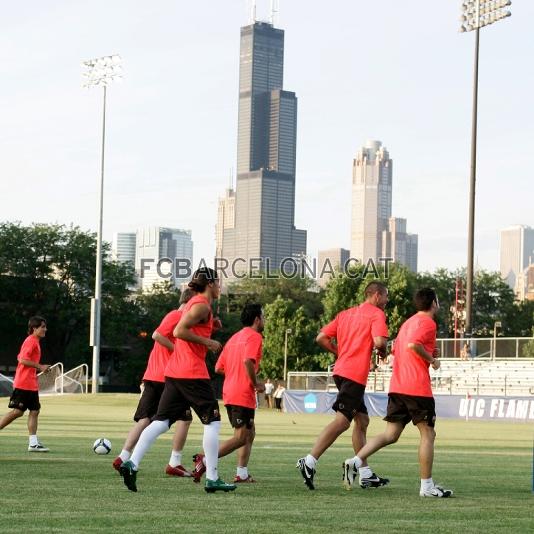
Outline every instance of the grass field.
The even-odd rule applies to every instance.
[[[434,480],[456,490],[453,499],[421,499],[418,495],[417,432],[410,426],[398,443],[376,454],[371,460],[371,466],[379,473],[392,479],[389,487],[377,489],[345,491],[341,484],[341,461],[351,455],[350,434],[345,435],[320,459],[315,492],[307,490],[294,466],[297,458],[307,453],[319,431],[330,420],[330,416],[281,414],[259,409],[256,419],[257,436],[249,468],[259,483],[238,487],[235,493],[209,495],[191,480],[166,477],[163,472],[170,453],[171,432],[161,437],[144,459],[138,478],[138,494],[129,493],[118,474],[111,469],[111,462],[122,446],[137,400],[135,395],[42,397],[39,436],[52,451],[48,454],[28,454],[25,422],[20,419],[0,433],[0,533],[39,532],[257,532],[268,533],[309,532],[342,532],[519,533],[534,532],[534,498],[531,492],[533,428],[527,424],[438,420]],[[196,419],[191,428],[184,456],[188,460],[200,448],[202,427]],[[99,437],[107,437],[113,442],[113,452],[106,457],[92,453],[92,442]],[[224,480],[231,480],[235,470],[235,455],[221,459],[219,470]],[[384,423],[374,418],[369,429],[369,435],[382,431]],[[223,420],[222,438],[231,433],[227,421]]]

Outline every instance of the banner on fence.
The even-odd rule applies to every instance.
[[[507,397],[485,396],[441,395],[435,395],[437,418],[458,418],[476,420],[499,420],[534,421],[534,397]],[[331,408],[336,398],[336,393],[292,390],[284,392],[284,403],[285,411],[291,413],[333,413]],[[365,402],[370,416],[377,416],[384,417],[386,413],[387,401],[387,394],[381,393],[365,393]]]

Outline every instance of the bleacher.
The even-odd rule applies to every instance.
[[[457,359],[441,359],[441,367],[438,371],[430,370],[434,394],[463,395],[467,394],[474,395],[524,396],[534,395],[534,359],[521,358],[499,359],[476,358],[466,361]],[[288,377],[288,389],[296,389],[322,391],[337,391],[331,373],[321,372],[289,372]],[[367,392],[388,392],[391,375],[391,369],[383,367],[369,373]]]

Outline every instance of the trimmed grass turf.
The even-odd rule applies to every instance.
[[[52,451],[47,454],[28,453],[25,420],[19,419],[0,433],[0,533],[39,532],[270,532],[444,532],[525,533],[534,531],[532,483],[532,424],[438,420],[434,480],[456,491],[453,499],[422,499],[418,496],[417,431],[409,425],[398,443],[379,452],[370,461],[376,472],[391,479],[389,488],[345,491],[341,484],[341,462],[351,455],[350,433],[344,434],[320,460],[315,492],[307,490],[295,465],[296,459],[307,453],[320,430],[331,420],[331,416],[284,414],[259,409],[256,417],[257,435],[249,468],[259,483],[239,486],[234,493],[209,495],[191,480],[166,477],[163,472],[169,456],[172,431],[159,438],[145,458],[138,476],[138,494],[128,493],[119,476],[111,467],[111,462],[122,446],[138,399],[136,395],[42,397],[39,436]],[[195,418],[184,453],[184,463],[190,467],[192,454],[200,450],[202,425]],[[106,457],[92,453],[92,444],[97,437],[108,437],[113,443],[113,452]],[[220,460],[219,470],[223,479],[232,480],[235,470],[235,454]],[[375,417],[369,428],[369,436],[382,431],[384,423]],[[232,430],[223,418],[221,438],[229,436]]]

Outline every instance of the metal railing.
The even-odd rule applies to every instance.
[[[490,358],[494,359],[505,358],[517,358],[528,357],[532,358],[534,353],[534,337],[489,337],[485,338],[471,338],[467,339],[457,338],[438,338],[436,342],[442,358],[461,358],[462,348],[467,342],[470,350],[470,354],[469,358]],[[532,354],[528,350],[532,345]]]

